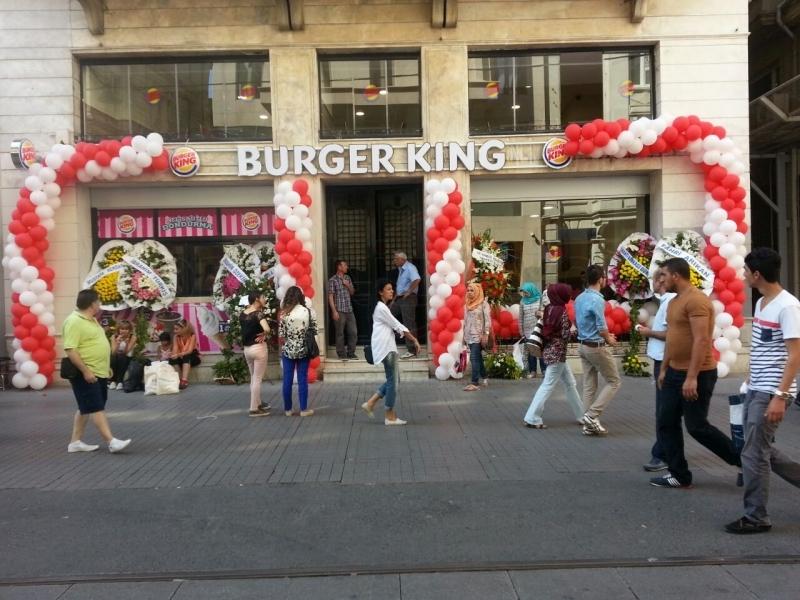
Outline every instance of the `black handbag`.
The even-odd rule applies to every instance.
[[[312,319],[310,309],[309,311],[309,326],[305,333],[304,340],[304,344],[306,352],[306,358],[313,359],[320,356],[320,350],[315,337],[316,333],[314,328],[312,326]]]
[[[80,371],[77,368],[67,356],[64,356],[61,361],[60,368],[60,374],[61,378],[69,380],[77,377],[80,375]]]

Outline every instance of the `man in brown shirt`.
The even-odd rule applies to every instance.
[[[740,465],[740,458],[731,439],[708,422],[708,411],[717,378],[716,364],[712,355],[712,342],[715,314],[711,301],[690,283],[690,267],[684,259],[671,258],[661,266],[666,274],[666,291],[677,293],[668,307],[666,347],[658,382],[661,393],[661,401],[657,416],[657,427],[669,472],[663,476],[650,479],[651,486],[674,488],[691,487],[692,475],[685,457],[681,421],[683,416],[688,433],[701,444],[731,465]]]

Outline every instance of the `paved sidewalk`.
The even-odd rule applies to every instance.
[[[150,397],[113,391],[108,410],[115,433],[134,438],[129,453],[66,454],[73,404],[69,389],[0,394],[0,599],[35,589],[1,586],[16,581],[64,581],[32,597],[91,598],[92,586],[139,590],[137,598],[246,597],[261,576],[289,575],[293,578],[263,580],[264,587],[285,585],[287,598],[308,586],[343,591],[317,597],[421,598],[450,579],[463,598],[524,598],[563,579],[567,571],[512,571],[517,567],[581,564],[602,559],[604,566],[692,556],[720,566],[694,567],[678,578],[667,569],[591,569],[574,577],[613,586],[625,584],[637,598],[670,598],[653,594],[671,578],[678,587],[700,580],[734,598],[768,598],[760,573],[780,570],[776,591],[796,566],[744,566],[752,559],[796,562],[800,553],[799,491],[775,477],[770,505],[775,525],[771,534],[741,538],[723,533],[721,527],[741,511],[741,489],[734,487],[735,471],[689,439],[686,454],[695,473],[695,487],[689,491],[652,488],[643,469],[653,437],[653,390],[651,381],[625,378],[623,388],[602,419],[610,432],[604,439],[582,436],[560,393],[550,400],[544,415],[549,430],[524,429],[520,422],[536,384],[529,381],[495,382],[478,393],[464,393],[457,382],[402,383],[398,411],[410,426],[387,429],[379,419],[369,420],[358,407],[373,391],[372,384],[319,384],[311,387],[311,404],[318,414],[307,419],[283,417],[276,385],[266,385],[264,397],[278,409],[271,418],[247,418],[247,387],[194,386],[174,397]],[[793,407],[779,433],[780,446],[800,458],[800,411]],[[741,383],[732,379],[719,382],[711,420],[727,432],[727,395]],[[163,579],[194,580],[217,574],[224,581],[101,583],[108,577]],[[504,581],[496,595],[470,596],[478,581]],[[573,595],[535,597],[628,598],[592,594],[576,588]],[[358,577],[308,578],[302,576],[362,573]],[[493,571],[484,575],[449,572],[465,569]],[[759,576],[734,578],[732,568]],[[441,571],[440,576],[413,574],[414,570]],[[224,595],[229,587],[245,595]],[[98,441],[92,429],[85,442]],[[284,597],[277,591],[260,597]]]

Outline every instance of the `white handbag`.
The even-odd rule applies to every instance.
[[[145,367],[144,372],[144,382],[145,388],[144,395],[162,395],[175,394],[179,392],[179,375],[167,361],[156,361]]]

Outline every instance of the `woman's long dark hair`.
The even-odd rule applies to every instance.
[[[296,286],[292,286],[287,290],[281,306],[282,312],[284,315],[288,314],[298,305],[305,306],[305,297],[300,287]]]

